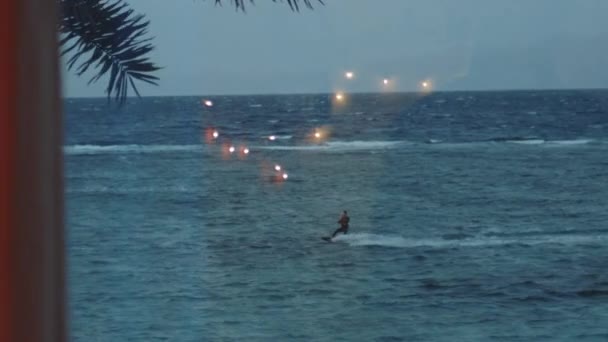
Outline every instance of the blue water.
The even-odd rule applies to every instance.
[[[608,341],[608,91],[515,92],[351,95],[339,103],[327,95],[211,97],[215,105],[209,109],[201,104],[202,97],[164,97],[133,100],[119,110],[102,99],[66,100],[66,171],[71,331],[73,341]],[[340,213],[347,208],[352,219],[350,233],[329,244],[319,239],[335,230]],[[290,178],[284,180],[273,168],[279,163]],[[216,129],[218,140],[210,135]]]

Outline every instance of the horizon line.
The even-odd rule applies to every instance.
[[[502,92],[528,92],[535,91],[539,92],[556,91],[587,91],[608,90],[608,87],[589,87],[587,88],[514,88],[492,89],[474,89],[452,90],[434,90],[426,91],[422,90],[386,91],[355,91],[349,92],[345,91],[323,92],[295,92],[291,93],[287,92],[283,93],[245,93],[223,94],[219,93],[201,94],[187,94],[171,95],[173,94],[159,95],[128,96],[127,99],[149,98],[160,97],[212,97],[216,96],[231,97],[262,96],[285,96],[324,95],[330,95],[338,93],[362,95],[371,94],[423,94],[427,95],[435,93],[457,93],[472,92],[479,93]],[[108,99],[107,95],[102,96],[62,96],[61,99]],[[113,95],[109,98],[113,102]]]

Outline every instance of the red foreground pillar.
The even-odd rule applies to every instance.
[[[0,341],[14,342],[45,341],[63,341],[67,340],[66,323],[63,211],[62,141],[62,126],[59,90],[59,76],[56,29],[57,17],[57,0],[1,0],[0,5],[0,100]]]

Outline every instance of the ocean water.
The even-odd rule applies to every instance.
[[[107,104],[105,99],[69,99],[65,101],[66,129],[65,155],[68,240],[70,329],[73,341],[608,341],[608,91],[525,91],[415,94],[355,94],[338,103],[328,95],[212,97],[214,107],[202,106],[202,97],[164,97],[130,100],[123,109]],[[352,220],[350,232],[328,243],[319,239],[335,230],[341,210],[348,210]],[[273,168],[278,163],[288,175],[287,181]]]

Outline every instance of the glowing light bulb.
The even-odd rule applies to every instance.
[[[321,133],[319,132],[315,132],[314,136],[316,137],[314,138],[320,138],[321,137]]]
[[[205,100],[204,103],[204,105],[208,107],[212,107],[213,106],[213,102],[210,100]]]
[[[249,154],[250,150],[248,148],[244,148],[243,153],[245,154]]]
[[[351,79],[354,77],[354,73],[349,71],[350,72],[346,72],[345,75],[346,78]]]
[[[423,81],[422,83],[422,87],[424,88],[428,88],[430,85],[430,83],[426,81]]]
[[[272,141],[276,140],[276,136],[274,135],[272,135],[267,138]]]
[[[341,93],[337,93],[335,96],[336,100],[340,101],[343,100],[343,94]]]
[[[213,138],[216,139],[219,137],[219,133],[218,131],[214,131],[212,134]]]
[[[283,173],[282,178],[285,180],[289,179],[288,178],[288,174],[287,173]]]
[[[232,153],[234,153],[235,149],[235,147],[234,146],[230,146],[229,148],[229,152]]]
[[[279,165],[275,165],[274,169],[277,171],[280,171],[281,170],[281,166]]]
[[[386,85],[390,82],[389,81],[388,79],[383,79],[383,84]]]

